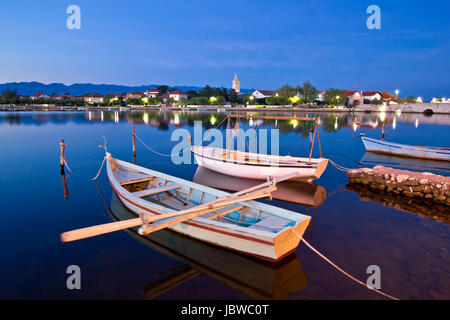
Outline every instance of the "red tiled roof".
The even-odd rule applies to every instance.
[[[325,90],[320,90],[322,91],[318,91],[317,94],[320,94],[325,93]]]
[[[385,91],[382,93],[381,94],[383,99],[388,100],[398,99],[397,98],[397,97]]]
[[[178,89],[176,89],[171,92],[170,93],[171,95],[175,94],[182,95],[186,95],[186,93]]]
[[[274,91],[266,90],[256,90],[259,92],[264,95],[268,96],[272,96],[274,93]]]
[[[161,96],[162,99],[166,99],[170,97],[169,93],[166,93],[162,95]]]
[[[92,93],[94,94],[87,94],[83,96],[89,98],[99,97],[103,97],[103,96],[97,93]]]
[[[351,96],[356,93],[360,93],[360,91],[346,91],[342,93],[343,95],[347,96]]]
[[[156,88],[151,88],[153,89],[149,89],[148,92],[154,92],[159,93],[159,90]]]
[[[382,93],[377,91],[370,91],[368,92],[362,92],[362,95],[365,96],[372,96],[378,94],[382,95]]]
[[[32,97],[36,97],[41,96],[46,94],[43,93],[38,93],[31,96]]]

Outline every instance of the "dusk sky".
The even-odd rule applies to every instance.
[[[334,87],[353,89],[356,82],[361,90],[400,91],[400,96],[450,97],[450,1],[396,0],[313,0],[266,1],[262,0],[232,0],[224,1],[202,0],[136,1],[108,0],[39,1],[5,0],[0,2],[0,82],[29,81],[72,83],[101,83],[131,85],[157,84],[197,86],[209,85],[230,87],[235,71],[241,79],[241,88],[274,89],[286,83],[296,85],[308,80],[319,89]],[[81,8],[81,30],[69,30],[66,26],[66,8],[73,3]],[[366,26],[367,6],[377,4],[381,9],[381,30],[369,30]]]

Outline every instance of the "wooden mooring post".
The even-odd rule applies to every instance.
[[[64,167],[65,165],[65,143],[64,139],[61,139],[60,146],[60,169],[61,175],[64,175],[65,173]]]
[[[132,130],[132,143],[133,157],[133,161],[135,165],[136,163],[136,151],[135,136],[136,136],[135,133],[135,128],[133,125]]]

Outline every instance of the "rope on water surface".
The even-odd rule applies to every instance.
[[[297,233],[295,229],[292,228],[293,232],[300,238],[300,241],[303,241],[307,247],[308,247],[315,253],[324,260],[347,277],[363,286],[370,289],[377,293],[386,297],[393,300],[400,300],[400,299],[394,296],[388,294],[380,290],[373,288],[367,287],[369,286],[348,273],[338,266],[325,256],[316,249],[309,243],[305,240]]]

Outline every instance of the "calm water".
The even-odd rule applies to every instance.
[[[0,189],[3,206],[1,218],[2,250],[0,281],[0,299],[79,299],[142,298],[173,299],[193,298],[206,299],[286,298],[293,299],[378,299],[382,297],[349,280],[301,244],[293,255],[278,265],[263,263],[163,231],[156,233],[154,239],[146,240],[124,231],[71,243],[60,243],[59,233],[77,228],[109,222],[128,213],[113,196],[104,170],[96,184],[88,180],[96,174],[104,155],[103,150],[98,147],[106,136],[109,151],[117,158],[132,161],[131,126],[135,126],[137,135],[158,152],[169,154],[176,142],[170,141],[171,132],[180,127],[193,131],[193,120],[202,120],[204,127],[214,127],[225,117],[225,113],[80,112],[64,113],[0,113],[1,178]],[[315,188],[323,188],[328,195],[317,210],[297,203],[272,200],[274,205],[314,216],[305,236],[319,250],[348,272],[363,280],[367,279],[366,268],[370,265],[380,265],[382,290],[403,299],[450,299],[450,212],[435,214],[438,209],[401,211],[381,204],[378,195],[361,198],[359,193],[346,189],[347,179],[345,173],[329,166],[321,178],[315,182]],[[420,145],[449,146],[450,117],[446,116],[350,114],[321,115],[320,134],[324,155],[343,166],[354,168],[360,163],[390,162],[399,166],[430,166],[425,170],[449,175],[448,164],[405,163],[398,159],[367,157],[359,137],[360,132],[380,139],[382,120],[385,126],[385,140]],[[309,144],[309,122],[270,121],[264,123],[258,122],[258,128],[270,128],[276,125],[280,130],[280,153],[295,156],[306,156]],[[137,164],[190,180],[196,175],[197,165],[173,165],[169,158],[156,155],[137,142]],[[72,171],[67,180],[69,194],[65,197],[59,169],[59,140],[66,139],[66,157]],[[75,264],[82,269],[82,290],[69,291],[66,287],[66,267]],[[174,279],[180,279],[170,290],[167,284]],[[244,121],[245,128],[255,124]]]

